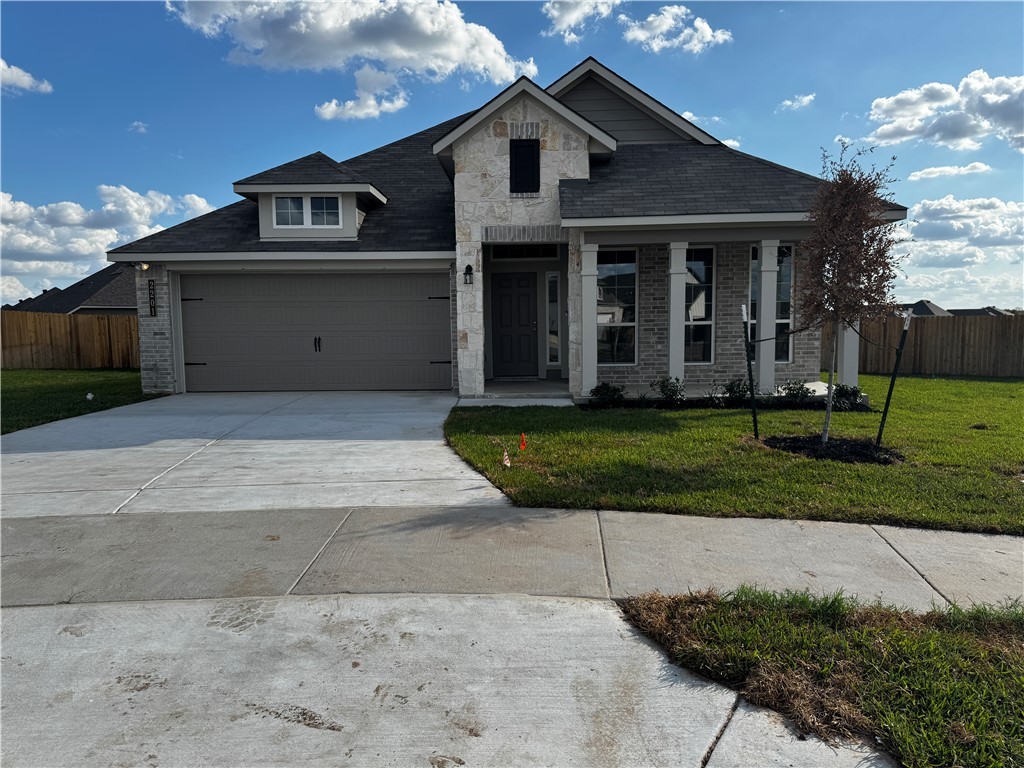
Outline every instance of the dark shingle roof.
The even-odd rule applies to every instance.
[[[994,317],[1013,316],[1013,313],[1007,310],[999,309],[993,306],[985,306],[987,307],[976,308],[954,309],[947,310],[951,315],[958,316],[989,316]]]
[[[388,198],[388,203],[368,212],[355,241],[260,241],[257,202],[243,200],[110,251],[114,254],[148,254],[200,252],[290,252],[417,251],[452,251],[455,247],[453,184],[432,152],[432,144],[459,124],[466,116],[460,116],[405,138],[341,163],[347,173],[372,184]]]
[[[621,144],[613,159],[604,165],[592,165],[590,180],[561,180],[560,185],[560,210],[563,218],[580,218],[802,212],[808,209],[821,180],[813,176],[742,153],[721,145],[703,145],[695,142],[682,144]]]
[[[905,310],[910,310],[914,316],[950,316],[952,314],[929,300],[919,300],[918,302],[912,303],[906,303],[899,305]]]
[[[130,265],[123,263],[115,263],[63,289],[50,289],[39,296],[14,305],[13,310],[66,314],[83,306],[92,307],[137,307],[137,301],[135,287],[135,271]]]
[[[366,179],[319,151],[298,159],[278,166],[235,182],[239,185],[286,184],[327,184],[366,183]]]

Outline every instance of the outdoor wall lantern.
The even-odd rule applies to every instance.
[[[464,284],[469,285],[473,284],[473,269],[472,265],[467,264],[464,271]]]
[[[135,269],[139,271],[145,271],[149,269],[150,265],[145,262],[135,262],[134,265]]]

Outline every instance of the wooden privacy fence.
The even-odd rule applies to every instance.
[[[62,314],[10,311],[1,311],[0,316],[0,338],[3,368],[58,369],[126,368],[139,368],[138,320],[136,316]]]
[[[985,376],[992,377],[1024,377],[1024,315],[999,317],[973,316],[913,317],[900,366],[900,374]],[[903,323],[902,317],[873,319],[863,322],[860,329],[859,369],[861,373],[891,374]],[[826,371],[830,363],[832,336],[830,328],[824,328],[822,335],[821,367]]]

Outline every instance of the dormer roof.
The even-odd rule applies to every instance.
[[[386,203],[387,199],[370,181],[357,172],[334,160],[319,150],[311,154],[234,182],[234,192],[253,200],[260,193],[274,192],[285,193],[318,192],[352,192],[380,203]]]

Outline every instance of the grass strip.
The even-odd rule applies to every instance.
[[[0,435],[34,426],[151,399],[160,395],[146,395],[142,393],[140,372],[136,370],[105,370],[5,369],[0,376]]]
[[[1024,406],[1024,381],[909,377],[898,382],[884,443],[902,458],[893,464],[859,463],[803,456],[753,439],[750,414],[742,410],[701,408],[675,411],[640,409],[583,410],[569,407],[465,407],[453,409],[444,427],[447,439],[456,452],[510,497],[516,506],[591,509],[596,508],[713,516],[828,520],[979,532],[1024,534],[1024,442],[1020,439]],[[819,434],[823,412],[779,409],[760,413],[762,437]],[[833,437],[874,441],[880,417],[879,412],[845,412],[833,414]],[[860,380],[875,404],[883,402],[888,379],[864,375]],[[527,435],[527,449],[519,451],[520,433]],[[503,448],[508,450],[511,467],[502,465]]]
[[[744,587],[725,595],[710,591],[674,596],[650,593],[626,599],[621,607],[631,622],[663,647],[676,664],[733,688],[753,703],[773,709],[793,720],[799,729],[827,740],[865,737],[911,768],[953,767],[1002,768],[1024,765],[1024,609],[1019,601],[1001,606],[952,607],[919,613],[860,603],[839,593],[818,598],[805,592],[775,593]]]

